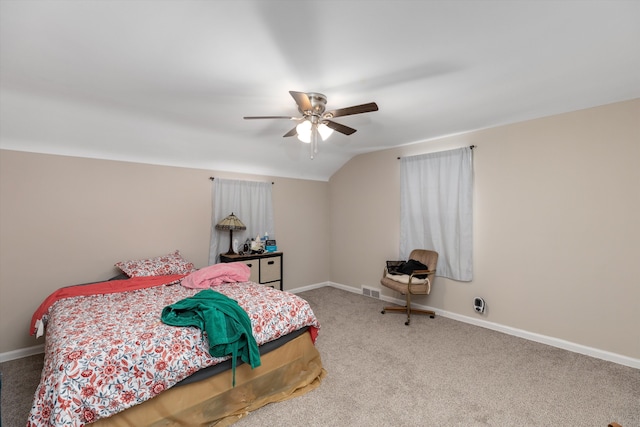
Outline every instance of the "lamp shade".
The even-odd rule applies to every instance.
[[[229,230],[229,247],[228,251],[225,255],[230,255],[234,254],[232,243],[233,239],[232,235],[234,230],[246,230],[246,226],[235,216],[233,212],[231,214],[216,224],[215,229],[220,230]]]
[[[299,140],[305,143],[311,143],[311,132],[313,131],[311,122],[307,120],[304,120],[296,126],[296,130],[297,134]]]
[[[234,213],[231,214],[216,224],[215,228],[219,230],[246,230],[246,227]]]
[[[333,129],[329,128],[326,124],[322,123],[318,125],[317,129],[323,141],[325,141],[332,135],[333,131]]]

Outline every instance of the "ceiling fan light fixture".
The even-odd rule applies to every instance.
[[[312,125],[310,121],[304,120],[296,126],[297,137],[301,141],[305,143],[310,143],[311,141]]]
[[[332,134],[334,130],[326,125],[327,124],[321,123],[323,124],[318,125],[317,129],[323,141],[326,141]]]

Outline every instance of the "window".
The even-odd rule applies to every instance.
[[[412,249],[433,249],[439,253],[436,275],[462,281],[471,281],[473,272],[472,253],[472,226],[473,222],[472,211],[473,188],[472,153],[471,147],[401,158],[401,216],[400,239],[400,257],[406,260]]]

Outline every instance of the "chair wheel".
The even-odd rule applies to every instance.
[[[406,321],[405,324],[406,325],[408,326],[410,323],[409,321]]]
[[[382,309],[381,314],[385,314],[385,310],[383,310]]]
[[[429,317],[433,319],[436,317],[432,315]]]

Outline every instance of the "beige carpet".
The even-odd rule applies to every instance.
[[[322,325],[318,345],[328,375],[320,387],[304,396],[262,408],[239,421],[236,426],[514,426],[604,426],[614,420],[625,427],[640,427],[640,370],[619,365],[440,317],[413,316],[411,326],[405,326],[403,315],[394,313],[380,314],[383,302],[333,288],[327,287],[299,294],[309,301]],[[2,364],[2,425],[6,427],[24,427],[41,365],[41,355]]]

